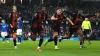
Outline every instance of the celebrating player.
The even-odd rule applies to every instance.
[[[85,46],[83,44],[83,39],[84,41],[83,37],[83,33],[80,27],[79,26],[78,24],[77,26],[78,22],[78,18],[79,18],[77,14],[73,14],[70,16],[74,17],[72,18],[72,22],[74,23],[74,25],[69,27],[69,33],[70,31],[69,39],[71,37],[74,32],[78,32],[77,33],[80,39],[80,48],[85,48]],[[65,12],[64,10],[63,12]]]
[[[13,6],[11,16],[9,19],[9,23],[11,28],[12,35],[14,44],[14,48],[17,49],[16,40],[16,36],[17,24],[17,20],[19,17],[19,13],[17,11],[17,7],[15,6]]]
[[[40,38],[38,46],[36,51],[41,51],[41,49],[40,48],[43,42],[44,35],[43,32],[44,31],[42,27],[42,24],[43,20],[47,20],[47,14],[45,12],[46,8],[45,10],[45,7],[42,7],[42,11],[37,13],[36,15],[35,13],[32,24],[32,29],[31,27],[32,31],[32,37],[31,37],[33,41],[35,41],[38,34],[40,37]]]
[[[74,25],[72,21],[67,17],[65,17],[62,13],[61,8],[57,8],[56,13],[51,17],[51,21],[52,19],[54,24],[53,25],[53,34],[52,38],[50,38],[47,42],[46,40],[45,45],[49,42],[54,41],[55,47],[55,49],[59,49],[57,45],[57,41],[58,35],[60,31],[60,27],[62,23],[63,20],[65,19],[65,20],[70,22],[71,25]]]

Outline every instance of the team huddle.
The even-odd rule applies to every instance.
[[[58,44],[57,45],[59,34],[60,36],[59,42],[60,40],[60,42],[64,39],[70,38],[74,32],[77,32],[78,36],[80,40],[80,48],[85,48],[84,43],[84,38],[83,33],[81,29],[81,27],[76,26],[77,22],[78,22],[78,18],[73,19],[69,19],[71,18],[67,15],[65,15],[65,13],[64,9],[60,8],[58,8],[56,9],[56,13],[55,13],[51,16],[50,20],[54,22],[51,23],[53,23],[52,27],[53,31],[51,36],[50,39],[46,40],[45,43],[45,47],[49,41],[50,42],[54,41],[55,49],[57,50],[59,49]],[[6,20],[2,20],[1,23],[2,21],[1,26],[1,35],[3,39],[3,42],[8,39],[6,39],[8,33],[7,32],[9,27],[11,30],[11,34],[10,32],[12,39],[13,37],[14,48],[17,49],[16,37],[18,37],[18,41],[20,45],[21,41],[22,33],[22,27],[23,23],[21,19],[21,17],[17,11],[17,10],[16,6],[13,6],[12,11],[12,12],[9,19],[7,21],[10,23],[6,24]],[[31,36],[30,36],[33,41],[35,41],[37,37],[37,34],[40,38],[39,43],[37,48],[36,51],[41,51],[41,49],[40,49],[43,42],[44,36],[44,29],[42,27],[42,22],[45,20],[49,20],[47,15],[46,12],[46,8],[44,7],[42,7],[41,12],[37,12],[36,15],[35,13],[31,23]],[[63,30],[63,29],[59,27],[63,24],[62,23],[63,20],[70,23],[69,31],[67,31],[64,35]]]

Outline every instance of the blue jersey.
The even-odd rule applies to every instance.
[[[22,29],[22,21],[18,21],[18,29]]]
[[[8,25],[6,24],[1,24],[1,32],[7,32],[8,28]]]

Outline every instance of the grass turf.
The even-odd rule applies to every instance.
[[[18,48],[20,49],[15,50],[13,46],[13,42],[11,40],[9,44],[7,43],[2,43],[2,41],[0,41],[0,56],[99,56],[100,54],[100,41],[92,41],[92,44],[90,45],[89,46],[87,41],[85,41],[85,46],[88,48],[80,49],[79,46],[79,41],[72,41],[67,40],[63,41],[57,45],[59,45],[60,50],[54,50],[54,43],[52,42],[48,43],[47,46],[42,45],[41,50],[42,48],[42,52],[37,52],[36,50],[38,42],[38,41],[33,42],[35,41],[23,41],[21,45],[18,45]]]

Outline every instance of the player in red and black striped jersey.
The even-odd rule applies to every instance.
[[[74,25],[72,21],[67,17],[65,17],[62,13],[61,8],[57,8],[56,12],[51,18],[52,21],[53,19],[53,34],[52,38],[50,38],[47,42],[46,40],[45,45],[49,42],[54,41],[55,47],[55,49],[59,49],[57,45],[57,39],[60,31],[60,27],[62,23],[63,20],[65,19],[65,20],[70,22],[71,25]]]
[[[74,26],[69,28],[70,33],[70,37],[69,35],[70,38],[75,31],[77,33],[80,40],[80,48],[85,48],[85,46],[83,44],[83,33],[80,26],[79,25],[80,21],[79,23],[79,18],[78,14],[74,14],[72,21],[73,21],[74,25]],[[81,24],[80,23],[80,25],[81,25]]]
[[[11,15],[9,19],[9,24],[11,28],[12,35],[14,44],[14,48],[16,49],[17,48],[16,41],[16,36],[17,24],[17,20],[19,17],[19,13],[17,11],[17,7],[15,6],[13,6]]]
[[[44,31],[42,27],[42,23],[43,21],[48,19],[46,12],[45,13],[46,8],[44,7],[42,7],[42,11],[35,14],[32,22],[32,28],[31,26],[32,35],[31,39],[34,41],[35,41],[38,34],[40,37],[39,43],[36,51],[41,51],[41,49],[40,48],[43,42],[44,34],[43,33]]]
[[[74,24],[74,25],[69,27],[69,30],[70,34],[68,38],[70,38],[75,31],[78,35],[80,39],[80,48],[85,48],[83,44],[83,33],[79,25],[80,24],[81,25],[79,21],[79,15],[74,13],[75,14],[70,15],[74,18],[71,19]],[[60,42],[62,40],[61,38]]]

